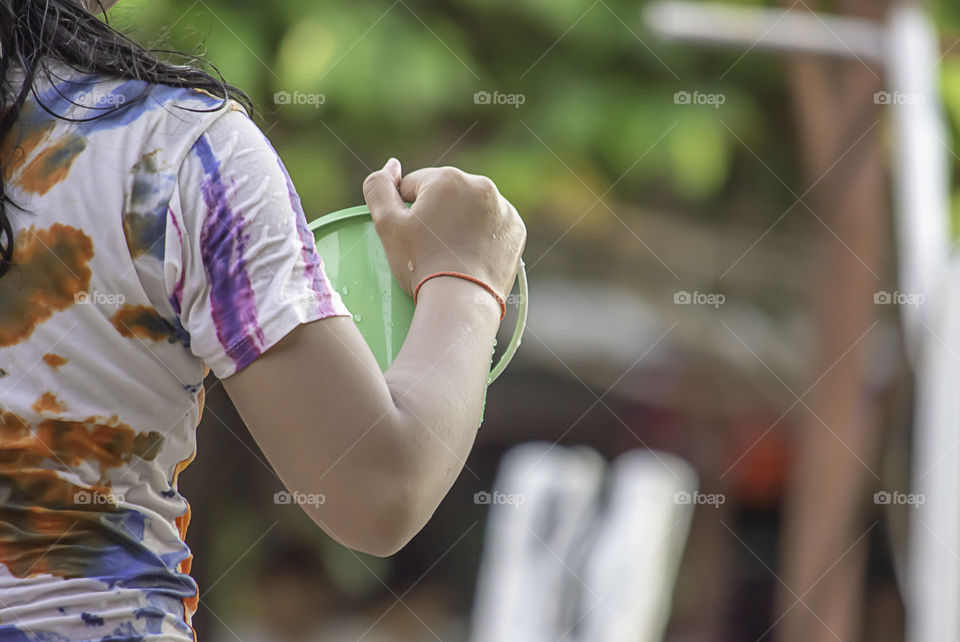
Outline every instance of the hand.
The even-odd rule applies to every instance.
[[[391,158],[382,169],[369,175],[363,185],[365,199],[370,209],[376,230],[384,245],[391,269],[398,282],[410,295],[425,276],[442,271],[455,271],[479,278],[505,299],[513,285],[526,239],[526,229],[515,208],[503,197],[490,179],[449,167],[419,169],[402,178],[400,163]],[[404,205],[404,200],[413,204],[408,210]]]

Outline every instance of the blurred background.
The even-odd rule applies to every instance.
[[[896,307],[877,294],[897,291],[895,236],[891,218],[890,122],[876,93],[884,89],[884,68],[857,56],[809,56],[754,47],[713,48],[663,40],[643,21],[644,0],[498,0],[305,2],[301,0],[122,0],[108,19],[144,44],[199,54],[255,99],[255,117],[291,171],[309,218],[362,202],[361,180],[394,155],[407,169],[447,164],[492,177],[526,220],[531,304],[527,333],[512,366],[488,391],[486,417],[467,467],[429,525],[401,553],[384,561],[337,546],[292,505],[273,502],[281,485],[214,379],[207,379],[207,408],[198,430],[198,458],[180,479],[194,512],[188,536],[202,598],[194,621],[200,640],[468,640],[489,509],[474,494],[491,490],[504,452],[527,441],[589,446],[608,459],[637,448],[673,453],[693,465],[702,491],[724,497],[721,505],[696,504],[678,571],[664,639],[672,641],[810,640],[903,640],[905,621],[901,569],[911,506],[875,502],[874,492],[908,492],[914,379]],[[960,5],[943,0],[922,4],[937,27],[941,58],[935,83],[943,94],[950,150],[960,125]],[[788,1],[768,6],[884,21],[892,3],[885,0]],[[953,180],[951,220],[960,221],[960,182]],[[744,8],[764,3],[727,0]]]

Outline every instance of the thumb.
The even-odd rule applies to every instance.
[[[399,187],[401,179],[401,167],[398,160],[390,158],[383,168],[369,175],[365,180],[363,186],[363,194],[375,224],[391,213],[403,210],[403,203],[399,191]]]

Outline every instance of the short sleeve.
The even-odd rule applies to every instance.
[[[171,303],[190,339],[190,349],[222,379],[245,367],[299,325],[332,316],[349,316],[349,311],[328,280],[296,192],[283,163],[260,130],[243,111],[232,110],[217,119],[201,134],[183,161],[178,174],[178,188],[170,202],[166,253],[163,277]]]

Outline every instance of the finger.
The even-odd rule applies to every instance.
[[[435,168],[431,167],[416,170],[404,176],[400,184],[400,194],[406,202],[413,203],[423,191],[429,183],[436,179],[440,174],[449,168]]]
[[[392,213],[403,211],[403,202],[398,190],[401,179],[401,167],[399,161],[391,157],[383,168],[369,175],[364,182],[363,187],[364,198],[369,208],[375,224]]]

